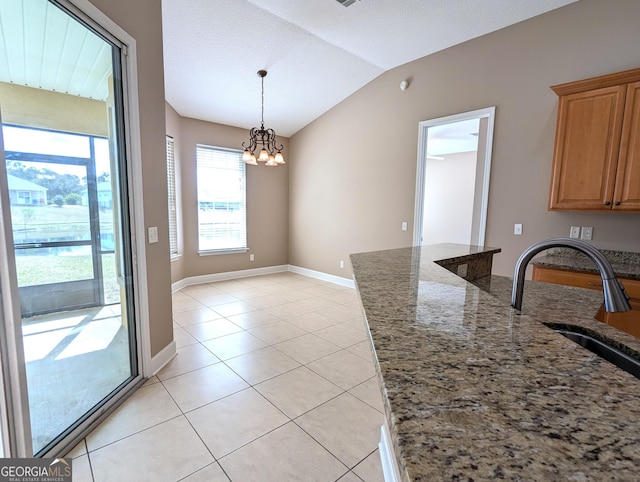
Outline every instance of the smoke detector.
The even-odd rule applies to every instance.
[[[346,7],[348,7],[353,4],[357,2],[355,1],[360,1],[358,0],[335,0],[343,6]]]

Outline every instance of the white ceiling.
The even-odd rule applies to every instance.
[[[180,115],[245,128],[256,126],[260,123],[260,78],[255,74],[260,68],[269,71],[265,81],[265,125],[274,129],[278,135],[290,136],[387,70],[454,45],[577,1],[577,0],[361,0],[346,8],[336,0],[162,0],[166,99]]]
[[[166,99],[183,116],[245,128],[260,125],[260,79],[255,72],[265,68],[269,73],[265,80],[265,124],[287,138],[387,70],[459,43],[568,4],[578,0],[360,0],[346,8],[336,0],[162,0]],[[108,44],[44,0],[0,0],[0,81],[103,100],[107,95],[107,81],[111,72],[111,53]]]
[[[480,119],[472,119],[434,126],[428,128],[427,151],[427,156],[439,156],[454,153],[476,151],[478,146],[478,139]]]

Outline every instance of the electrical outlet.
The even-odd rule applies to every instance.
[[[255,259],[254,254],[250,254],[250,261],[254,261]]]
[[[581,238],[583,240],[590,240],[592,239],[593,231],[593,227],[582,227]]]
[[[514,224],[514,235],[522,235],[523,229],[523,225],[521,224]]]
[[[402,231],[407,231],[408,227],[408,223],[405,221],[404,223],[403,221],[401,227]]]
[[[580,227],[578,226],[571,226],[570,230],[570,234],[569,237],[574,239],[578,239],[580,236]]]
[[[344,268],[344,262],[342,259],[339,263],[339,267],[342,268]]]

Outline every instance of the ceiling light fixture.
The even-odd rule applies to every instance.
[[[274,129],[264,129],[264,78],[267,74],[267,70],[260,70],[256,73],[261,77],[262,91],[262,105],[261,126],[259,129],[255,127],[250,130],[250,139],[248,147],[243,141],[242,146],[244,149],[242,160],[247,164],[256,165],[260,162],[265,162],[265,166],[277,166],[285,163],[281,150],[285,147],[281,144],[279,148],[276,145],[276,135]],[[259,144],[262,148],[256,158],[255,152]]]

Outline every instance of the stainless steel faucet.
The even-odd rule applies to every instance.
[[[570,238],[551,238],[537,243],[529,247],[522,253],[515,266],[513,283],[511,305],[521,311],[526,268],[531,259],[540,252],[549,248],[564,247],[575,249],[587,255],[596,265],[602,278],[603,285],[605,310],[609,312],[622,312],[630,310],[629,297],[626,293],[623,286],[617,279],[610,263],[601,252],[586,242]]]

